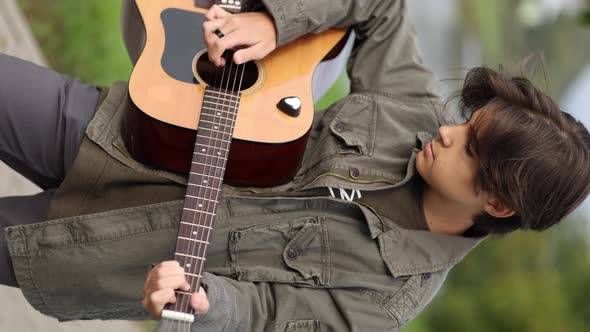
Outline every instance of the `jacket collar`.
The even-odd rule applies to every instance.
[[[430,273],[439,271],[449,269],[460,261],[486,237],[469,237],[441,234],[424,231],[405,230],[394,225],[394,229],[384,233],[379,236],[379,242],[380,248],[383,258],[392,274],[396,277],[403,275],[411,275],[421,273]]]
[[[420,231],[404,229],[392,222],[387,223],[389,230],[384,231],[383,220],[367,207],[361,206],[367,221],[372,239],[378,238],[381,254],[393,277],[423,273],[431,273],[451,268],[460,261],[486,237],[470,237],[442,234],[425,231]]]
[[[442,234],[425,231],[408,230],[400,227],[394,222],[386,222],[387,226],[384,230],[384,221],[373,211],[366,207],[363,207],[372,238],[378,238],[381,252],[383,258],[394,277],[424,273],[431,273],[451,268],[460,261],[486,237],[470,237]],[[426,132],[419,132],[417,136],[417,142],[421,148],[434,137]],[[414,166],[416,153],[414,153],[409,161],[407,177],[415,176],[415,170]]]

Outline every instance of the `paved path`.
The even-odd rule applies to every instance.
[[[33,309],[24,298],[18,289],[0,286],[0,331],[36,332],[40,331],[45,332],[115,332],[119,331],[132,332],[143,332],[147,331],[143,323],[119,321],[80,321],[64,323],[60,323],[55,319],[43,315]],[[0,0],[0,52],[17,56],[44,65],[45,62],[39,49],[31,35],[30,31],[16,5],[14,0]],[[22,195],[28,195],[40,191],[37,187],[0,162],[0,197]]]

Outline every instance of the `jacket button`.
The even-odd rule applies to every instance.
[[[422,275],[422,279],[425,281],[429,280],[431,277],[431,273],[425,273],[423,274]]]
[[[350,176],[355,179],[357,179],[360,175],[360,171],[356,168],[351,168],[350,171]]]
[[[338,132],[340,132],[344,131],[344,124],[341,122],[337,122],[335,125],[335,130]]]
[[[287,250],[287,257],[290,259],[295,259],[297,256],[298,255],[297,250],[291,248]]]

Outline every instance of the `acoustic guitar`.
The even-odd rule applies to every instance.
[[[287,182],[293,178],[301,161],[313,118],[312,77],[320,62],[332,59],[339,55],[347,41],[345,29],[332,29],[319,34],[310,34],[277,49],[266,58],[230,68],[230,60],[225,68],[214,67],[208,60],[202,34],[202,23],[206,21],[204,15],[215,2],[230,12],[240,11],[239,1],[185,0],[136,0],[144,22],[147,38],[144,49],[132,72],[129,84],[129,92],[133,105],[126,115],[123,136],[126,148],[135,159],[147,164],[185,174],[191,170],[195,136],[203,111],[219,105],[210,102],[225,95],[214,96],[216,90],[225,89],[235,96],[234,101],[228,96],[224,99],[227,112],[237,111],[233,120],[228,112],[228,125],[219,127],[231,142],[224,181],[229,184],[255,186],[272,186]],[[244,74],[238,91],[233,91],[223,73],[223,69],[227,75]]]
[[[135,158],[143,162],[189,175],[174,257],[184,267],[187,280],[192,288],[187,292],[176,290],[177,302],[165,306],[159,330],[190,330],[190,325],[194,320],[194,312],[190,305],[190,297],[199,287],[217,205],[223,182],[257,186],[276,185],[287,181],[293,177],[301,160],[313,116],[312,76],[317,65],[338,45],[342,46],[347,31],[334,29],[322,33],[305,36],[278,49],[262,60],[236,66],[231,59],[231,51],[226,54],[226,66],[217,68],[208,60],[202,36],[202,23],[206,20],[204,15],[215,2],[202,0],[135,0],[144,22],[147,38],[145,47],[132,73],[129,84],[129,92],[133,105],[126,114],[123,135],[126,147]],[[240,11],[239,0],[224,0],[217,4],[234,13]]]

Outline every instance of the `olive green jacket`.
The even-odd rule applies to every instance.
[[[275,20],[279,46],[307,33],[321,31],[332,26],[354,26],[358,39],[348,69],[352,84],[351,94],[315,118],[303,163],[293,181],[279,187],[263,189],[226,187],[218,207],[202,281],[210,302],[210,311],[196,319],[193,330],[209,331],[395,331],[414,318],[429,302],[441,286],[449,270],[467,254],[481,239],[402,229],[395,222],[375,212],[370,205],[324,197],[297,195],[307,189],[327,186],[368,191],[391,188],[405,184],[415,175],[414,163],[416,154],[440,126],[454,121],[434,92],[435,81],[432,74],[421,64],[404,1],[302,0],[263,0],[264,4]],[[186,182],[184,177],[140,164],[130,157],[121,140],[121,119],[128,102],[126,83],[120,82],[103,91],[103,100],[91,124],[73,167],[56,193],[47,223],[7,228],[7,238],[19,285],[30,303],[41,312],[61,320],[84,319],[148,319],[141,305],[143,285],[149,264],[172,259]]]

